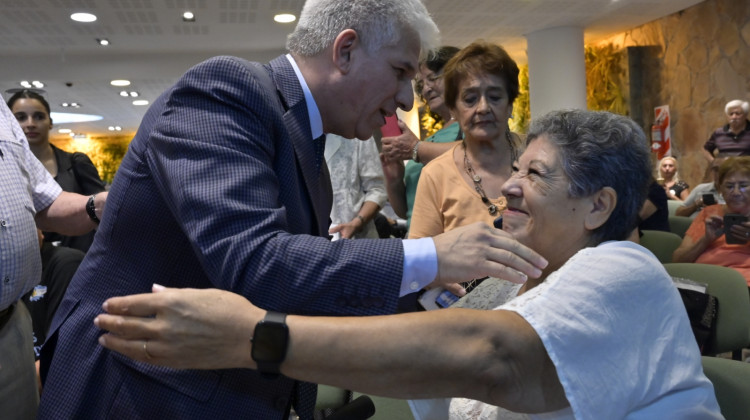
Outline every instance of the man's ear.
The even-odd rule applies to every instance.
[[[614,210],[617,203],[617,194],[613,188],[609,187],[605,187],[592,195],[592,206],[590,212],[586,216],[584,224],[587,229],[591,231],[605,224]]]
[[[352,68],[352,52],[361,45],[357,32],[352,29],[346,29],[338,34],[333,43],[333,60],[334,64],[339,71],[345,74],[349,72]]]

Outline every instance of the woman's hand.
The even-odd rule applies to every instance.
[[[154,284],[153,293],[111,298],[104,302],[103,308],[106,313],[96,317],[94,323],[97,327],[109,331],[98,338],[101,345],[138,361],[175,368],[214,369],[248,367],[255,368],[255,364],[250,355],[252,335],[256,324],[265,315],[265,311],[253,305],[244,297],[227,291],[215,289],[170,289]]]
[[[419,140],[409,128],[406,124],[399,120],[398,125],[402,132],[402,135],[391,137],[383,137],[381,140],[382,148],[382,152],[389,161],[401,161],[411,159],[414,146]]]
[[[712,215],[707,217],[705,221],[705,237],[709,244],[711,243],[719,237],[724,233],[723,228],[723,218],[716,215]]]

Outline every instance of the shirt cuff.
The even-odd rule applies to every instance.
[[[438,265],[436,249],[432,238],[427,237],[416,239],[407,239],[402,241],[404,250],[404,259],[403,274],[400,292],[400,296],[417,292],[432,282],[436,277],[438,269]]]

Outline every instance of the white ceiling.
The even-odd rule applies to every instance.
[[[91,135],[107,134],[107,126],[120,125],[124,132],[135,132],[146,107],[132,106],[132,99],[118,96],[120,89],[109,85],[110,79],[131,79],[132,85],[126,89],[138,91],[142,99],[153,100],[191,66],[211,56],[229,54],[264,62],[283,52],[286,36],[295,24],[279,24],[272,21],[272,16],[282,11],[298,15],[305,0],[0,0],[0,88],[4,99],[8,100],[7,90],[19,88],[20,80],[39,80],[45,83],[44,90],[54,112],[69,111],[59,104],[66,102],[78,102],[83,106],[73,112],[102,115],[104,119],[98,122],[55,125]],[[697,4],[698,0],[423,0],[441,30],[444,44],[462,47],[479,38],[503,45],[518,62],[526,63],[524,34],[560,26],[583,26],[587,43],[596,41]],[[70,14],[79,11],[94,13],[99,19],[92,23],[77,23],[69,19]],[[182,23],[181,15],[186,9],[196,13],[196,23]],[[108,38],[112,44],[108,47],[98,46],[95,38]]]

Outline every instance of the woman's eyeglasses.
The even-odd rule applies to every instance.
[[[726,183],[721,186],[722,191],[727,194],[732,193],[736,188],[741,194],[745,194],[748,192],[748,188],[749,184],[747,183]]]

